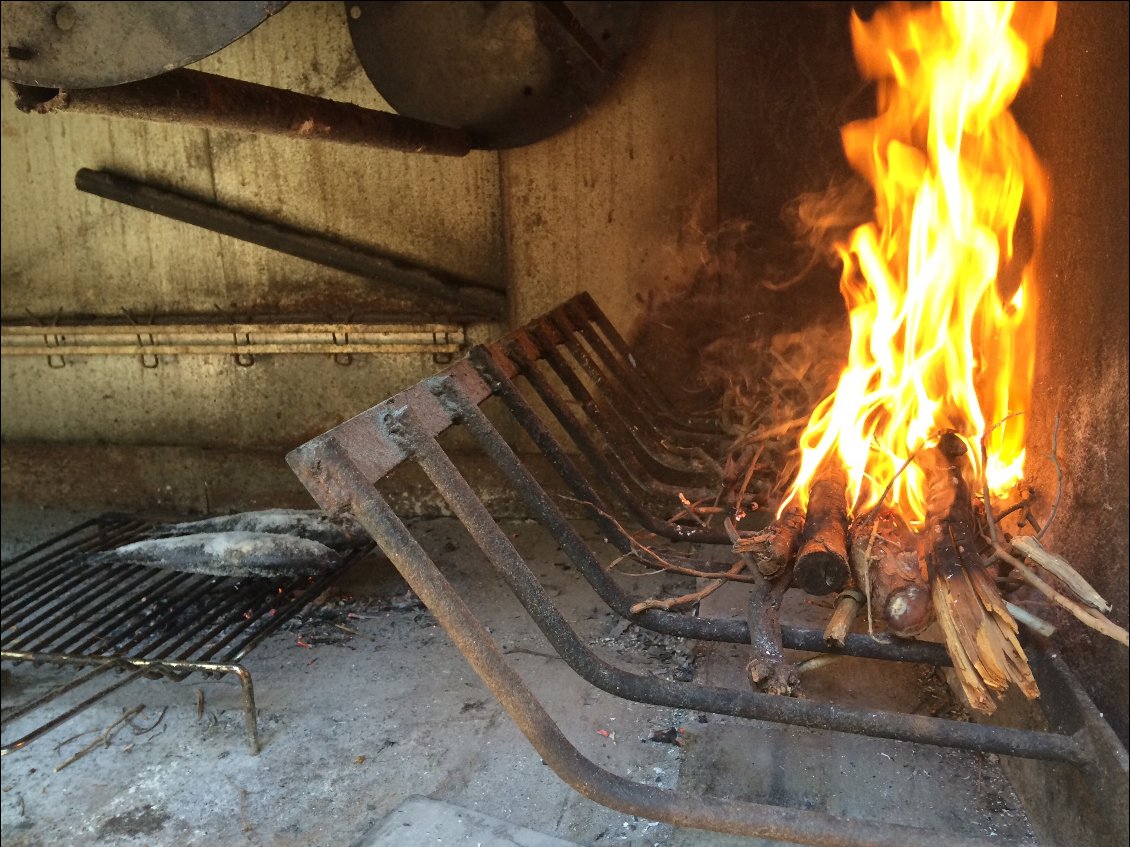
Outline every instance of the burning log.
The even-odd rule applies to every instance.
[[[780,623],[780,606],[785,592],[791,583],[792,571],[787,569],[775,579],[763,578],[754,585],[750,597],[748,618],[751,640],[751,658],[746,670],[751,686],[755,691],[786,696],[793,694],[799,684],[800,678],[797,668],[784,657]]]
[[[810,489],[808,509],[794,573],[794,582],[809,594],[822,595],[843,589],[849,577],[847,546],[847,532],[846,473],[837,463],[830,463],[815,476]]]
[[[739,535],[731,523],[727,522],[727,530],[733,543],[733,552],[740,554],[763,576],[773,578],[782,573],[792,561],[805,521],[805,512],[797,505],[792,503],[768,529],[744,537]]]
[[[934,466],[927,468],[929,487],[926,529],[921,538],[921,551],[930,581],[934,608],[965,700],[971,708],[991,715],[997,704],[991,692],[1002,693],[1014,682],[1029,699],[1040,695],[1016,635],[1018,628],[976,548],[976,533],[972,498],[962,473],[966,444],[953,432],[944,434],[931,454]]]
[[[851,564],[854,576],[869,604],[870,620],[877,617],[885,621],[888,631],[900,637],[913,637],[922,632],[934,619],[927,574],[920,561],[915,535],[898,513],[884,508],[878,515],[857,522],[851,529]]]

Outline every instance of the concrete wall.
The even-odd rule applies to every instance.
[[[1053,178],[1053,208],[1040,275],[1039,332],[1029,446],[1029,474],[1042,496],[1040,514],[1047,515],[1057,486],[1049,459],[1055,417],[1061,417],[1057,456],[1064,475],[1062,502],[1047,537],[1048,544],[1075,564],[1114,606],[1113,619],[1127,626],[1130,532],[1128,430],[1128,351],[1130,347],[1130,266],[1128,162],[1128,5],[1124,3],[1063,3],[1042,69],[1019,105],[1020,115]],[[1127,744],[1128,688],[1126,648],[1085,628],[1068,616],[1060,616],[1063,629],[1057,639],[1115,728]]]

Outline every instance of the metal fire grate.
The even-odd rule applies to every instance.
[[[87,522],[4,563],[3,575],[1,658],[6,661],[82,666],[90,668],[33,700],[3,713],[3,727],[74,690],[96,688],[94,693],[2,748],[3,755],[27,745],[117,690],[142,677],[181,680],[195,672],[218,678],[230,673],[237,675],[242,687],[246,735],[253,755],[260,751],[251,673],[238,662],[260,643],[335,581],[350,563],[372,549],[371,545],[345,553],[339,566],[316,577],[261,578],[223,578],[130,564],[86,569],[78,560],[87,553],[112,549],[139,539],[151,524],[128,516],[105,516]],[[124,673],[98,689],[112,670]]]
[[[1126,790],[1125,753],[1067,668],[1053,654],[1030,650],[1051,732],[1020,730],[673,682],[626,672],[602,660],[583,644],[436,438],[451,427],[466,429],[611,610],[641,626],[666,634],[713,641],[749,643],[750,624],[736,619],[706,619],[653,609],[631,614],[631,603],[479,406],[490,396],[498,397],[613,545],[626,553],[634,546],[614,514],[672,540],[729,543],[722,532],[698,526],[685,526],[658,518],[655,503],[674,492],[708,487],[717,479],[710,456],[721,436],[708,420],[676,418],[665,410],[662,387],[636,364],[624,342],[588,295],[580,295],[553,312],[367,411],[291,452],[289,463],[324,510],[352,512],[390,558],[544,759],[566,782],[591,799],[629,814],[682,826],[818,845],[962,845],[990,843],[945,833],[772,806],[693,796],[628,781],[588,761],[566,738],[493,642],[487,628],[475,617],[374,485],[402,462],[417,463],[562,658],[584,679],[605,691],[639,702],[785,724],[1068,764],[1083,770],[1100,806],[1123,804]],[[950,664],[942,645],[855,634],[840,651],[826,645],[821,631],[786,627],[781,631],[785,648],[945,666]],[[573,456],[581,454],[595,479],[590,483]],[[556,422],[554,431],[537,409],[546,409]]]

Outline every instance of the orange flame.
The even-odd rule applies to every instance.
[[[944,430],[954,430],[970,443],[978,489],[985,473],[993,493],[1004,493],[1021,478],[1024,455],[1024,417],[1012,416],[990,435],[987,467],[981,467],[978,438],[997,422],[1028,406],[1034,345],[1032,263],[1044,225],[1048,183],[1038,159],[1008,109],[1055,27],[1056,3],[948,2],[926,6],[897,3],[881,8],[869,23],[853,16],[852,29],[856,60],[864,76],[878,82],[878,116],[845,126],[841,134],[849,163],[872,183],[876,199],[875,220],[856,229],[839,251],[843,262],[841,290],[849,308],[851,337],[848,363],[834,392],[815,409],[801,438],[802,464],[788,499],[806,504],[810,480],[824,462],[839,460],[849,473],[848,499],[857,515],[874,505],[893,478],[889,503],[915,526],[925,519],[926,484],[923,471],[912,462],[899,474],[905,460]],[[1031,248],[1018,251],[1013,243],[1018,232],[1031,235]],[[1031,223],[1018,227],[1023,210]]]

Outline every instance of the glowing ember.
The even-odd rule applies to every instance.
[[[987,467],[982,469],[977,439],[995,423],[1028,406],[1033,358],[1032,263],[1043,227],[1047,189],[1043,169],[1008,108],[1053,31],[1055,3],[956,2],[928,5],[893,4],[881,9],[870,22],[852,19],[855,54],[863,75],[878,82],[878,117],[846,126],[841,134],[849,162],[873,184],[876,205],[874,221],[856,229],[840,250],[843,262],[841,289],[850,311],[851,340],[849,360],[835,391],[816,408],[801,439],[802,464],[789,498],[805,504],[810,480],[825,461],[839,461],[848,470],[848,498],[856,515],[872,506],[909,456],[948,429],[970,442],[977,489],[985,473],[993,492],[1004,493],[1022,477],[1024,417],[1015,415],[992,432]],[[897,478],[887,501],[916,526],[926,517],[924,472],[912,462]],[[1017,231],[1030,233],[1032,248],[1019,255],[1013,245]]]

